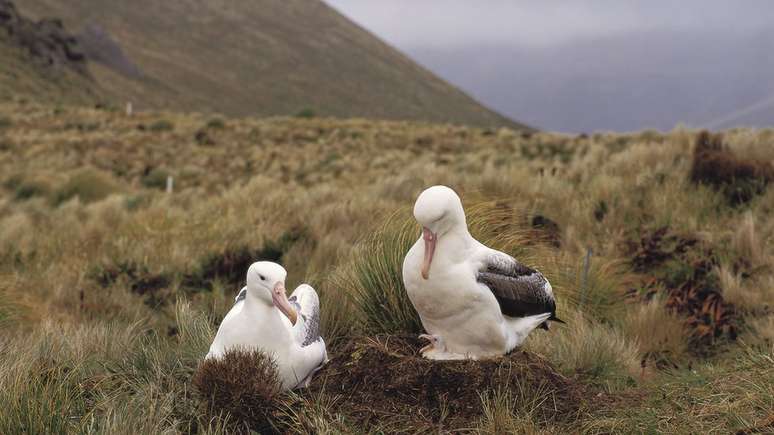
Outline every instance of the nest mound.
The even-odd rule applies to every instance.
[[[338,396],[335,406],[337,413],[346,415],[364,428],[376,425],[388,427],[397,425],[411,427],[471,427],[483,416],[483,397],[491,393],[509,393],[513,410],[528,409],[536,418],[546,421],[563,421],[575,418],[583,397],[581,385],[559,374],[552,365],[539,356],[522,351],[516,351],[505,357],[479,361],[433,361],[422,358],[417,352],[425,343],[415,337],[401,336],[381,336],[352,340],[334,353],[330,361],[317,375],[308,393],[314,396],[321,394]]]

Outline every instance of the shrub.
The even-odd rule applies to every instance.
[[[174,128],[174,124],[167,120],[158,120],[151,124],[148,128],[151,131],[155,132],[159,132],[172,131]]]
[[[168,171],[162,168],[154,168],[141,178],[141,183],[144,187],[149,188],[153,188],[162,190],[166,189],[167,179],[170,175]]]
[[[83,202],[87,203],[98,201],[105,198],[111,194],[119,192],[120,189],[107,175],[92,169],[85,169],[76,173],[60,188],[55,192],[53,200],[56,206],[72,198],[77,197]]]
[[[278,407],[281,390],[275,362],[268,356],[260,351],[235,349],[227,351],[221,358],[204,360],[200,365],[193,376],[192,382],[205,404],[208,414],[213,417],[218,417],[228,413],[236,420],[234,423],[262,433],[273,428],[272,417]]]
[[[47,196],[51,190],[50,184],[37,180],[30,180],[28,181],[22,181],[14,190],[14,198],[17,200],[26,200],[38,196]]]
[[[297,112],[295,116],[298,118],[304,118],[308,119],[316,117],[316,113],[313,109],[309,108],[305,108]]]
[[[215,129],[220,130],[225,129],[226,125],[224,120],[219,118],[214,118],[207,122],[206,127],[209,129]]]

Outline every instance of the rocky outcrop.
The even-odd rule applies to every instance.
[[[89,75],[86,64],[87,59],[77,39],[66,30],[61,20],[55,19],[44,19],[35,21],[22,16],[10,0],[0,0],[0,40],[4,39],[26,50],[34,60],[43,65],[55,68],[70,68],[83,75]]]

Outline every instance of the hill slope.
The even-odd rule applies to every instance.
[[[7,0],[0,0],[0,98],[7,99],[16,97],[23,98],[31,97],[39,101],[50,102],[68,101],[73,103],[87,104],[96,100],[96,85],[88,74],[85,58],[73,36],[57,20],[47,20],[35,21],[20,15],[14,4]]]
[[[63,19],[67,27],[78,33],[83,44],[96,50],[91,57],[103,59],[101,66],[92,65],[91,70],[97,82],[116,100],[133,100],[135,106],[190,111],[213,111],[235,116],[256,115],[292,115],[306,108],[325,116],[420,120],[461,123],[482,126],[517,125],[484,107],[317,0],[269,0],[258,2],[243,0],[202,2],[191,0],[158,1],[30,0],[18,5],[24,13],[36,18],[58,17]]]

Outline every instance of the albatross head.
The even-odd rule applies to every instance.
[[[438,238],[442,237],[451,231],[460,228],[466,228],[465,214],[459,197],[454,190],[446,186],[438,185],[424,190],[419,196],[415,204],[413,213],[417,221],[423,228],[423,237],[425,246],[424,259],[421,271],[423,279],[429,279],[429,272]]]
[[[270,306],[275,306],[290,319],[291,323],[295,324],[297,319],[297,313],[288,300],[285,288],[285,280],[287,273],[285,269],[278,264],[271,262],[264,261],[253,263],[249,268],[247,274],[247,290],[260,301]]]

